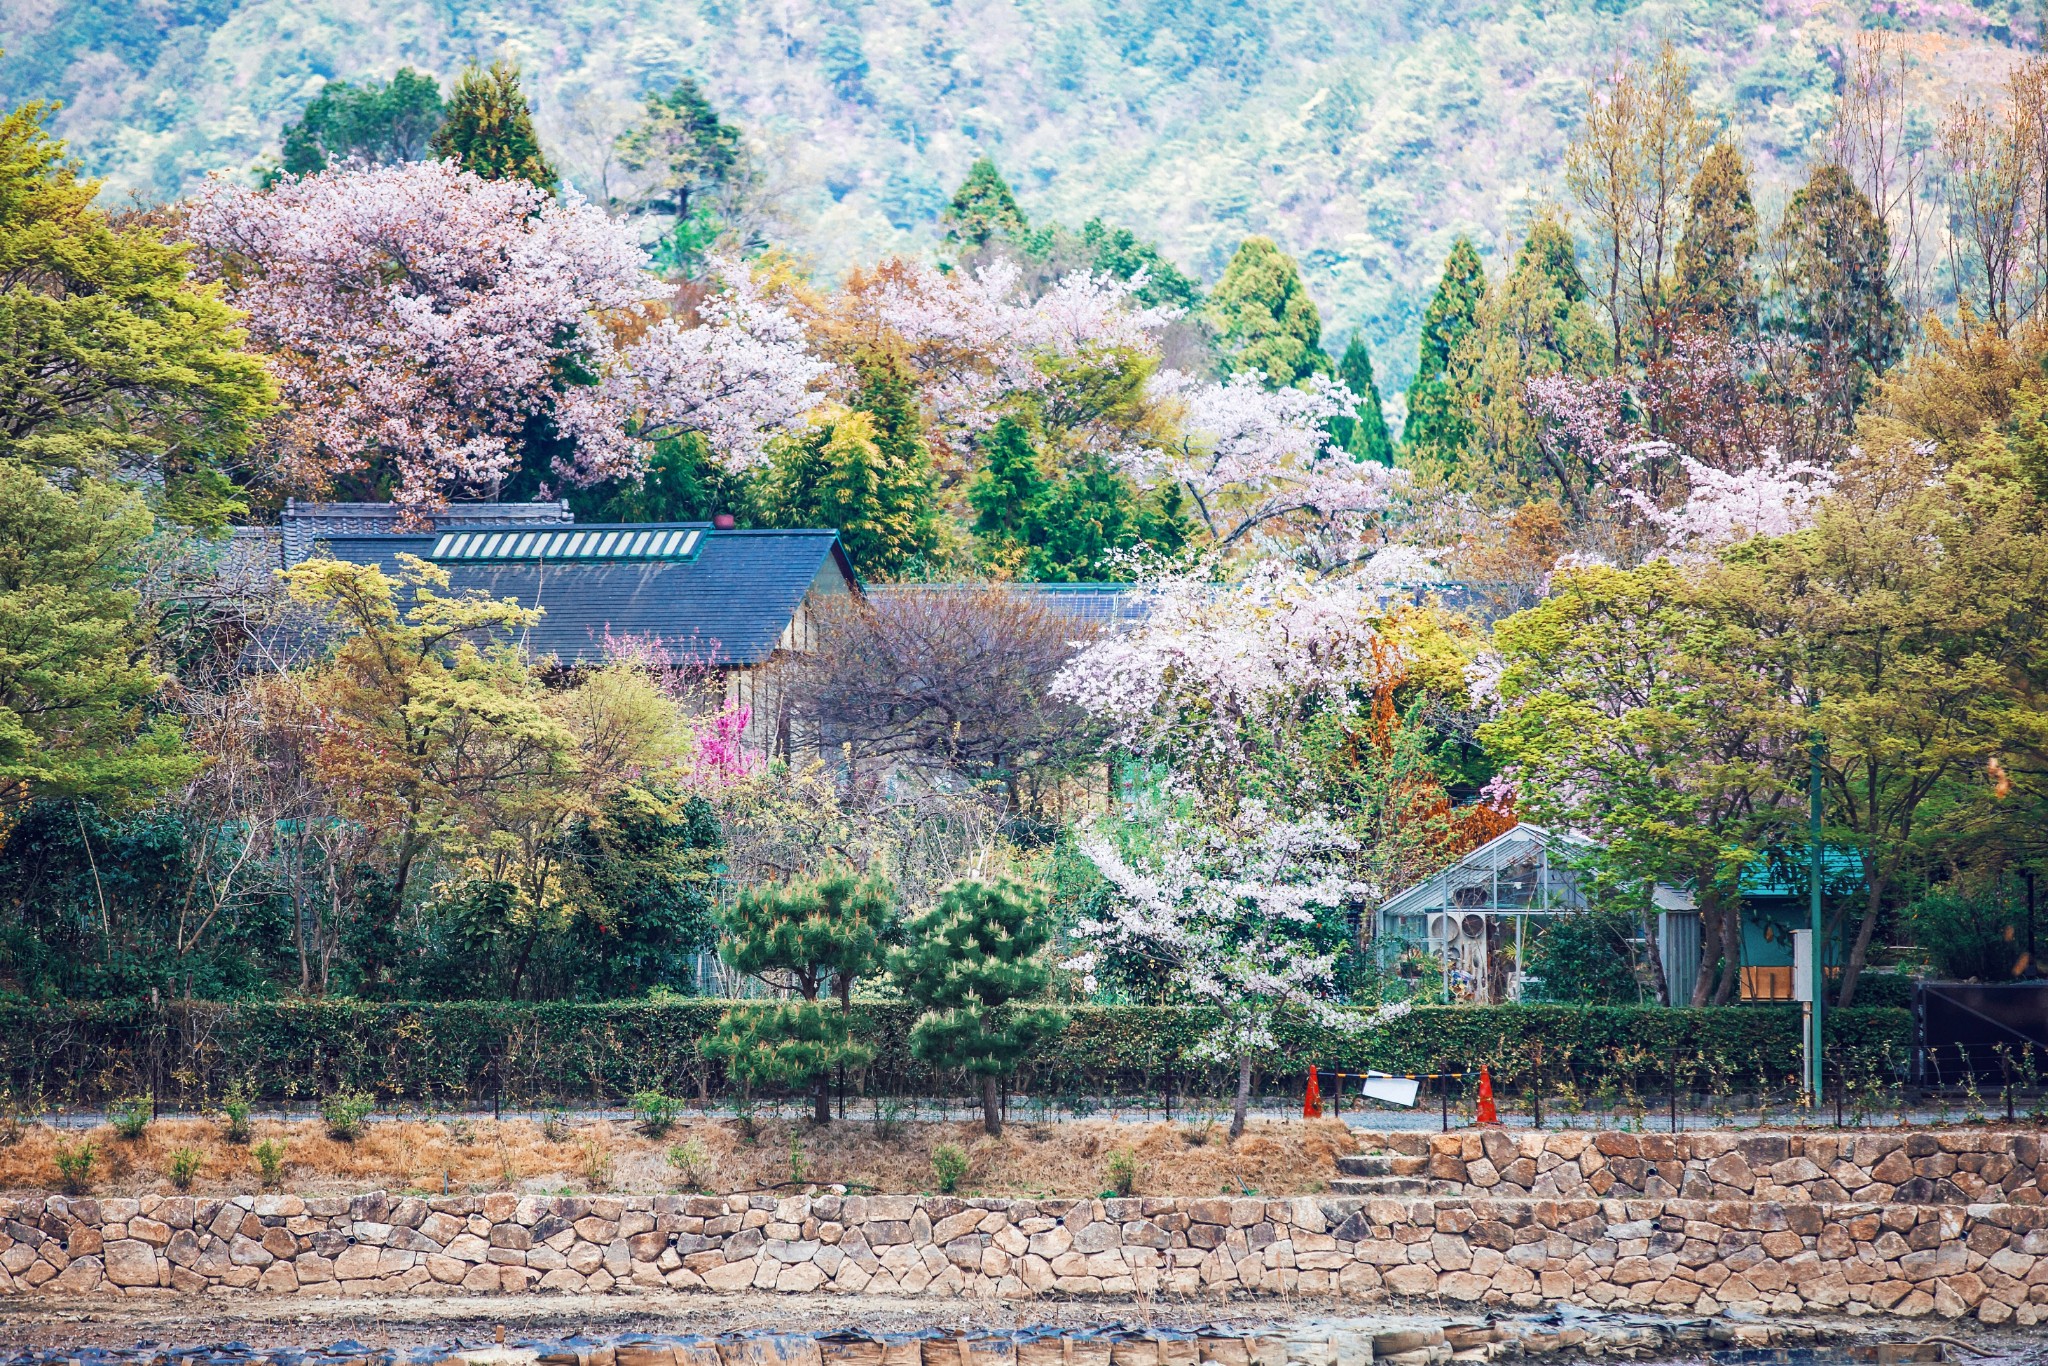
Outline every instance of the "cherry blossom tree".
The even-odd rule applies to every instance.
[[[1195,815],[1195,804],[1169,790],[1141,799],[1118,830],[1099,822],[1084,832],[1079,847],[1114,891],[1101,914],[1078,922],[1075,935],[1086,948],[1067,963],[1090,984],[1098,966],[1108,954],[1136,955],[1165,971],[1179,997],[1214,1010],[1218,1020],[1197,1045],[1198,1056],[1236,1064],[1236,1091],[1230,1135],[1237,1138],[1245,1127],[1253,1063],[1279,1048],[1275,1019],[1284,1008],[1304,1012],[1320,1026],[1347,1031],[1361,1026],[1360,1018],[1334,1004],[1336,952],[1316,945],[1318,917],[1366,894],[1369,889],[1348,877],[1346,859],[1355,843],[1324,815],[1285,819],[1252,800],[1223,817]]]
[[[1380,612],[1367,580],[1318,578],[1284,561],[1260,561],[1237,583],[1224,586],[1205,581],[1201,567],[1159,572],[1148,579],[1148,611],[1143,625],[1103,637],[1078,653],[1053,682],[1052,694],[1080,706],[1108,728],[1113,743],[1139,753],[1170,759],[1191,772],[1230,773],[1251,742],[1265,743],[1317,710],[1358,705],[1397,663],[1397,654],[1375,628]]]
[[[1034,297],[1024,291],[1022,271],[1013,261],[999,260],[974,270],[945,273],[922,263],[896,262],[878,273],[873,289],[853,291],[858,315],[900,337],[919,376],[934,420],[948,433],[971,437],[992,425],[1015,395],[1044,393],[1054,382],[1051,360],[1122,350],[1151,358],[1158,352],[1157,332],[1180,315],[1176,308],[1137,306],[1132,297],[1144,287],[1142,275],[1130,281],[1084,271],[1070,273]]]
[[[1374,462],[1359,462],[1329,440],[1327,422],[1355,410],[1357,400],[1342,385],[1318,378],[1307,388],[1267,388],[1255,375],[1239,375],[1224,383],[1200,381],[1179,372],[1164,371],[1153,378],[1149,394],[1161,407],[1174,435],[1155,446],[1130,452],[1126,463],[1141,483],[1174,482],[1185,488],[1214,546],[1228,548],[1283,519],[1302,519],[1312,526],[1351,525],[1390,506],[1394,472]]]
[[[259,191],[215,178],[188,205],[185,224],[201,267],[248,316],[249,339],[268,359],[286,401],[265,446],[270,476],[285,487],[316,491],[390,483],[397,502],[425,510],[458,493],[494,494],[520,464],[524,437],[539,425],[568,440],[555,473],[578,483],[637,474],[648,439],[688,428],[702,433],[718,458],[740,466],[757,463],[765,436],[794,427],[829,368],[808,354],[796,321],[755,293],[740,267],[727,262],[719,273],[725,289],[687,318],[677,315],[628,230],[579,198],[558,199],[519,179],[487,181],[444,161],[333,169]]]
[[[1777,450],[1766,450],[1758,465],[1730,473],[1684,457],[1682,461],[1690,491],[1685,502],[1668,511],[1650,506],[1643,508],[1648,519],[1664,531],[1664,556],[1680,562],[1704,562],[1719,550],[1752,537],[1786,535],[1812,525],[1817,504],[1834,490],[1839,478],[1831,467],[1809,461],[1786,460]]]

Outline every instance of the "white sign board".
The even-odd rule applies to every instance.
[[[1813,999],[1813,937],[1811,929],[1796,929],[1792,932],[1794,953],[1793,976],[1793,1000],[1810,1003]]]

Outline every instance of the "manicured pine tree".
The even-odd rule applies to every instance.
[[[1354,414],[1331,420],[1332,439],[1356,459],[1391,466],[1393,459],[1393,450],[1372,365],[1370,351],[1359,332],[1353,331],[1337,367],[1337,377],[1359,400]]]
[[[898,920],[893,888],[880,879],[859,879],[842,869],[815,878],[746,890],[724,917],[720,957],[730,967],[797,995],[770,1006],[740,1006],[728,1011],[702,1049],[706,1056],[723,1061],[733,1079],[747,1085],[776,1085],[811,1089],[816,1123],[830,1122],[830,1078],[840,1066],[858,1066],[873,1058],[873,1049],[852,1039],[847,1016],[855,980],[880,968]],[[820,999],[828,992],[837,997],[837,1009]]]
[[[1296,385],[1314,375],[1329,375],[1332,364],[1322,348],[1320,315],[1301,279],[1296,262],[1267,237],[1251,237],[1241,243],[1208,301],[1207,313],[1217,333],[1217,345],[1226,374],[1256,373],[1274,388]]]
[[[1028,229],[1028,223],[1012,192],[991,159],[984,156],[976,160],[942,217],[948,226],[945,242],[956,249],[975,249],[987,246],[992,240],[1020,238]]]
[[[446,118],[432,140],[432,149],[437,157],[454,160],[463,168],[487,180],[523,179],[552,193],[557,183],[556,173],[543,156],[517,68],[497,60],[488,69],[472,66],[463,73],[449,102]]]
[[[1687,217],[1676,257],[1678,279],[1677,302],[1683,314],[1729,332],[1753,329],[1756,322],[1757,292],[1750,263],[1757,246],[1757,216],[1751,195],[1748,172],[1740,151],[1728,142],[1718,143],[1708,154],[1689,191]]]
[[[1445,465],[1454,465],[1473,437],[1473,426],[1451,366],[1461,344],[1472,334],[1486,289],[1485,273],[1476,249],[1468,238],[1460,237],[1449,254],[1441,282],[1423,318],[1417,372],[1408,392],[1408,410],[1402,441],[1412,456]]]
[[[912,1054],[932,1066],[966,1071],[980,1077],[985,1131],[994,1136],[1002,1130],[1000,1079],[1013,1074],[1030,1048],[1064,1028],[1066,1014],[1057,1008],[1028,1004],[1044,997],[1052,974],[1038,956],[1050,939],[1042,895],[1009,882],[960,881],[945,889],[933,907],[905,924],[905,945],[890,953],[890,973],[906,996],[923,1011],[909,1035]]]

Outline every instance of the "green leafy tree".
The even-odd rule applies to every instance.
[[[1179,552],[1193,536],[1193,523],[1178,484],[1141,492],[1126,473],[1111,468],[1099,453],[1089,453],[1075,470],[1053,484],[1035,504],[1030,548],[1024,562],[1023,577],[1036,582],[1117,582],[1131,577],[1132,568],[1117,555],[1143,546],[1166,556]]]
[[[1460,236],[1449,255],[1441,281],[1423,318],[1416,375],[1408,392],[1403,442],[1414,459],[1430,461],[1446,468],[1454,467],[1473,439],[1474,430],[1452,369],[1453,359],[1474,331],[1487,290],[1484,269],[1471,239]]]
[[[840,1067],[868,1062],[873,1050],[851,1038],[847,1013],[855,980],[880,968],[898,919],[892,887],[877,878],[859,879],[844,869],[812,879],[746,890],[723,918],[725,932],[719,953],[728,966],[796,996],[771,1007],[740,1007],[728,1012],[703,1047],[706,1055],[723,1061],[734,1078],[742,1083],[811,1088],[816,1123],[830,1122],[830,1077]],[[827,991],[837,996],[837,1010],[821,999]]]
[[[1750,264],[1757,246],[1756,213],[1751,194],[1748,170],[1740,150],[1724,141],[1711,149],[1690,187],[1685,225],[1676,256],[1678,307],[1692,317],[1729,331],[1754,326],[1758,295]]]
[[[298,119],[286,125],[282,135],[282,172],[300,176],[316,174],[337,163],[351,159],[374,165],[422,160],[428,153],[430,141],[446,115],[437,81],[408,67],[400,69],[388,82],[367,81],[360,85],[330,79]]]
[[[10,815],[39,798],[86,798],[118,806],[186,777],[196,768],[175,727],[148,715],[162,679],[149,662],[146,631],[137,619],[137,564],[154,524],[139,494],[95,479],[64,489],[15,461],[0,459],[0,814]]]
[[[77,165],[43,128],[54,107],[31,103],[0,118],[0,458],[52,475],[68,486],[78,479],[145,470],[156,512],[172,521],[218,529],[242,505],[221,467],[248,450],[255,425],[272,407],[274,389],[261,362],[241,349],[236,315],[210,291],[190,284],[185,253],[142,222],[118,227],[94,203],[100,183],[79,178]]]
[[[667,95],[647,95],[643,120],[618,137],[617,149],[622,166],[643,178],[638,194],[627,204],[633,211],[666,215],[673,223],[653,251],[658,262],[688,275],[701,261],[704,250],[724,232],[715,197],[742,174],[745,154],[739,127],[721,119],[694,79],[684,78]]]
[[[722,844],[717,814],[702,795],[683,795],[671,789],[630,784],[605,798],[596,811],[575,822],[564,837],[565,850],[585,897],[585,914],[575,921],[582,993],[605,1001],[637,996],[654,986],[686,983],[692,956],[711,943],[716,929],[710,896],[710,862]]]
[[[965,1070],[980,1078],[985,1132],[999,1135],[1002,1126],[1001,1079],[1013,1074],[1030,1048],[1063,1030],[1066,1016],[1057,1008],[1027,1004],[1043,997],[1050,982],[1050,969],[1038,958],[1051,937],[1041,894],[1009,882],[961,881],[944,890],[933,907],[905,924],[906,945],[890,954],[890,973],[909,999],[923,1010],[909,1037],[913,1055],[933,1066]]]
[[[1011,190],[991,159],[984,156],[976,160],[942,216],[947,225],[946,244],[959,249],[980,249],[994,241],[1019,239],[1027,230],[1028,223]]]
[[[517,68],[500,60],[485,68],[472,66],[463,72],[449,101],[445,119],[432,138],[431,147],[436,156],[455,160],[461,167],[487,180],[523,179],[552,193],[557,184],[557,174],[543,155]]]
[[[1297,384],[1315,375],[1329,375],[1332,364],[1322,348],[1320,315],[1300,277],[1297,263],[1267,237],[1250,237],[1238,247],[1207,303],[1207,314],[1217,333],[1217,346],[1226,374],[1255,373],[1277,388]]]
[[[1332,438],[1356,459],[1391,465],[1393,461],[1393,450],[1373,369],[1370,351],[1359,332],[1354,331],[1338,363],[1336,376],[1359,400],[1354,414],[1333,419],[1331,426]]]
[[[931,456],[924,434],[913,381],[903,365],[891,357],[869,354],[854,363],[861,380],[852,409],[817,417],[807,432],[783,442],[760,490],[764,514],[778,524],[835,527],[850,558],[864,577],[882,579],[899,576],[930,560],[939,546]]]
[[[1780,231],[1786,247],[1786,276],[1794,331],[1807,343],[1818,378],[1845,422],[1871,384],[1903,353],[1903,314],[1889,286],[1890,251],[1887,228],[1845,169],[1831,163],[1819,166],[1789,202]]]

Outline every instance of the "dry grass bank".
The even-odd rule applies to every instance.
[[[509,1189],[552,1193],[602,1190],[641,1193],[686,1189],[686,1177],[670,1162],[670,1150],[692,1144],[701,1153],[700,1186],[717,1193],[838,1182],[891,1194],[936,1190],[931,1154],[941,1143],[961,1146],[971,1162],[959,1193],[995,1196],[1085,1196],[1107,1190],[1111,1154],[1127,1150],[1137,1161],[1137,1194],[1204,1195],[1250,1191],[1268,1195],[1316,1194],[1332,1179],[1336,1155],[1357,1150],[1350,1132],[1337,1120],[1256,1120],[1234,1145],[1222,1123],[1122,1123],[1101,1119],[1039,1124],[1013,1122],[998,1139],[983,1135],[977,1123],[906,1123],[882,1133],[871,1120],[851,1119],[824,1126],[789,1120],[762,1121],[750,1137],[733,1120],[689,1118],[656,1140],[619,1121],[585,1120],[549,1129],[531,1119],[373,1121],[352,1143],[333,1139],[318,1120],[254,1122],[252,1140],[284,1143],[283,1186],[299,1193],[385,1189],[440,1194]],[[90,1192],[104,1196],[170,1191],[173,1153],[187,1147],[201,1156],[193,1194],[252,1193],[262,1189],[250,1145],[227,1142],[220,1124],[204,1119],[161,1119],[136,1140],[121,1139],[106,1125],[86,1132],[29,1124],[0,1149],[0,1188],[12,1192],[58,1190],[57,1148],[89,1140],[97,1150]]]

